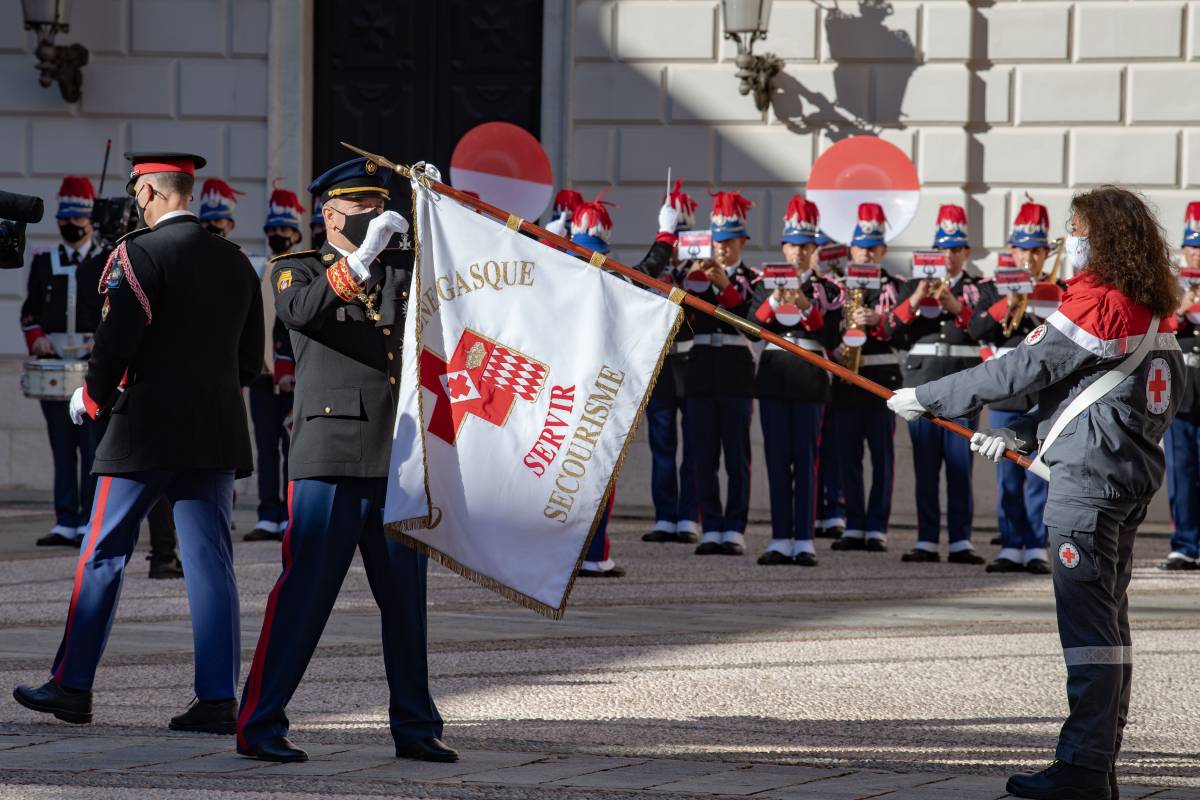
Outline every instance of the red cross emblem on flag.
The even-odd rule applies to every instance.
[[[1059,547],[1058,554],[1061,563],[1069,569],[1073,569],[1077,567],[1080,561],[1080,554],[1077,547],[1072,542],[1065,542]]]
[[[446,360],[427,348],[422,349],[419,366],[421,385],[436,395],[437,399],[429,419],[428,431],[454,446],[464,421],[472,415],[483,419],[497,427],[503,427],[517,399],[533,403],[542,391],[550,367],[522,353],[493,341],[470,329],[465,329],[450,359]]]

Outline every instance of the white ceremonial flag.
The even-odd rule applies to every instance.
[[[645,402],[683,315],[678,304],[509,228],[445,196],[419,186],[414,204],[416,260],[404,327],[403,362],[384,522],[389,535],[422,551],[462,575],[553,618],[561,618],[577,571]]]

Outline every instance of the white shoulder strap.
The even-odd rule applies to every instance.
[[[1125,358],[1117,367],[1102,375],[1078,394],[1057,419],[1040,445],[1038,455],[1027,470],[1049,482],[1051,472],[1043,459],[1062,431],[1071,421],[1117,386],[1137,368],[1152,349],[1158,338],[1160,318],[1154,317],[1134,352]]]

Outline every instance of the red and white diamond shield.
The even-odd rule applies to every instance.
[[[1058,556],[1061,563],[1068,569],[1073,569],[1077,567],[1080,561],[1080,553],[1077,547],[1071,542],[1065,542],[1060,547],[1058,551]]]
[[[450,359],[446,360],[427,348],[423,349],[420,356],[420,384],[437,397],[428,421],[428,432],[453,446],[469,416],[479,417],[497,427],[504,426],[517,400],[533,403],[538,398],[545,384],[549,367],[511,348],[499,344],[470,329],[465,329]]]
[[[1169,408],[1171,399],[1171,371],[1165,358],[1157,357],[1151,360],[1147,376],[1146,392],[1147,410],[1150,414],[1161,415]]]

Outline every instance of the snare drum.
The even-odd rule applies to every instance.
[[[76,389],[83,386],[87,365],[87,361],[56,359],[35,359],[25,362],[21,380],[22,392],[26,397],[45,400],[69,400]]]

